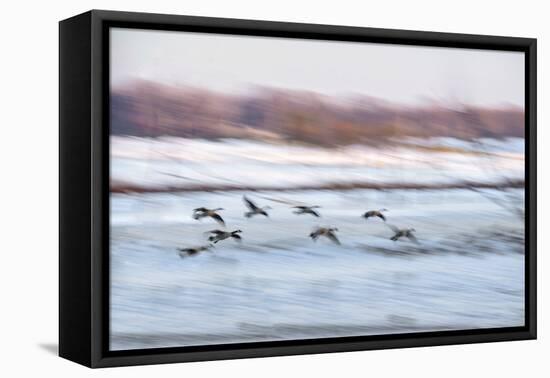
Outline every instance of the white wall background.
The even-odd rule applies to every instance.
[[[268,1],[224,0],[118,0],[76,1],[12,1],[3,3],[0,27],[0,87],[1,101],[0,122],[2,133],[0,140],[0,216],[2,221],[0,275],[0,375],[4,377],[34,376],[103,377],[292,377],[296,376],[397,377],[546,377],[550,375],[549,348],[550,327],[546,321],[549,301],[544,300],[549,280],[544,274],[550,274],[545,254],[548,243],[548,217],[544,215],[550,208],[545,192],[549,189],[550,176],[544,173],[545,164],[550,158],[550,149],[543,149],[550,140],[547,127],[550,75],[546,69],[550,63],[550,36],[549,11],[545,1],[440,1],[434,0],[324,1],[274,0]],[[93,371],[54,356],[57,340],[58,155],[58,74],[58,21],[92,8],[331,24],[533,37],[539,40],[539,78],[538,82],[539,128],[539,341],[530,341],[317,355],[109,369]]]

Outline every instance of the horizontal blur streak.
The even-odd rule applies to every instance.
[[[117,349],[158,347],[394,333],[523,325],[524,232],[522,218],[483,196],[468,190],[410,191],[310,191],[299,192],[209,193],[113,195],[111,225],[111,348]],[[198,205],[225,208],[220,212],[229,228],[243,230],[241,243],[231,240],[219,242],[212,249],[195,256],[179,257],[176,248],[200,246],[207,243],[204,232],[221,227],[209,219],[193,220],[190,211]],[[392,241],[392,230],[381,220],[360,218],[364,210],[386,206],[387,223],[401,227],[415,227],[419,245],[406,240]],[[262,206],[270,205],[269,218],[244,218],[243,193]],[[314,242],[307,236],[317,225],[338,227],[339,246],[324,238]],[[319,205],[320,218],[293,214],[292,205],[300,202]],[[486,194],[503,201],[510,194],[523,201],[522,190],[504,191],[492,190]]]
[[[242,138],[281,141],[295,141],[328,146],[360,143],[375,144],[391,138],[414,137],[495,138],[524,136],[524,110],[516,107],[500,108],[482,108],[457,104],[453,109],[434,102],[431,106],[407,107],[389,103],[375,98],[358,95],[347,98],[330,97],[310,92],[265,88],[259,88],[247,95],[228,95],[195,88],[166,86],[149,82],[138,82],[122,87],[113,89],[111,95],[111,135],[126,135],[146,137],[173,136],[191,138]]]
[[[155,138],[118,137],[111,137],[112,160],[111,165],[111,191],[115,193],[134,193],[211,190],[271,190],[330,189],[346,190],[359,189],[434,189],[522,187],[524,182],[524,139],[516,138],[465,141],[453,138],[402,138],[389,141],[380,146],[372,145],[352,145],[335,148],[297,143],[272,142],[241,139],[222,139],[212,140],[169,137]]]

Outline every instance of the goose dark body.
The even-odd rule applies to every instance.
[[[193,216],[192,214],[193,219],[199,220],[205,217],[210,217],[216,221],[218,223],[223,226],[225,226],[225,223],[223,219],[217,212],[217,211],[224,210],[223,208],[209,209],[204,207],[200,207],[193,210]]]
[[[379,210],[371,210],[364,213],[363,216],[366,220],[367,219],[371,217],[378,217],[382,219],[384,221],[386,221],[386,217],[381,213],[388,210],[386,209],[381,209]]]
[[[209,245],[196,247],[186,248],[178,248],[179,253],[180,257],[193,256],[205,251],[207,251],[214,246],[210,243]]]
[[[309,236],[311,237],[313,241],[317,241],[317,240],[320,236],[324,236],[336,244],[340,245],[341,244],[339,240],[336,236],[335,232],[339,230],[337,228],[317,227],[314,231],[311,232]]]
[[[320,214],[316,211],[312,209],[319,208],[321,207],[319,206],[307,206],[303,205],[305,206],[294,206],[293,208],[298,209],[292,213],[299,215],[302,214],[310,214],[316,217],[320,217]]]
[[[230,238],[232,238],[238,241],[242,241],[242,237],[238,234],[242,232],[241,230],[229,231],[216,230],[212,230],[207,233],[211,234],[208,238],[209,241],[215,243]]]
[[[397,227],[392,225],[387,225],[393,230],[394,234],[390,239],[390,240],[395,241],[399,240],[400,238],[405,237],[416,244],[420,244],[417,239],[413,233],[417,231],[413,228],[403,228],[401,229]]]

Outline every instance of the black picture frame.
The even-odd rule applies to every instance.
[[[536,39],[321,25],[214,18],[93,10],[59,22],[59,125],[60,129],[59,144],[59,213],[59,356],[90,367],[101,367],[320,353],[517,340],[536,339],[536,333],[536,122]],[[108,351],[109,309],[109,192],[108,188],[109,178],[109,50],[108,29],[113,26],[133,28],[329,40],[516,51],[525,52],[526,191],[525,202],[526,215],[525,278],[525,326],[521,327],[399,334],[321,339],[251,343],[117,351]]]

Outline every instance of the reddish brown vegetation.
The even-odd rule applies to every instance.
[[[522,109],[513,108],[489,109],[463,106],[458,110],[435,105],[429,107],[415,108],[391,105],[368,98],[356,97],[345,102],[312,93],[262,89],[249,96],[232,96],[190,88],[177,88],[142,82],[112,92],[111,111],[112,118],[111,134],[154,137],[161,136],[175,136],[193,138],[243,137],[261,139],[279,139],[326,145],[377,142],[402,136],[429,137],[445,136],[466,139],[484,137],[524,137],[524,113]]]

